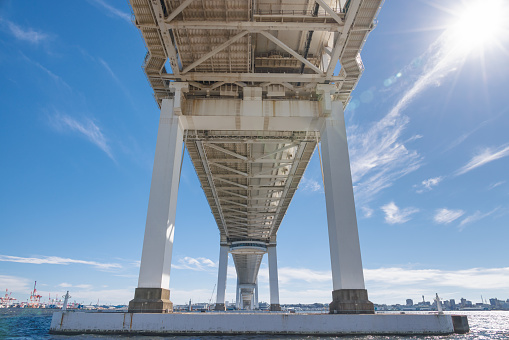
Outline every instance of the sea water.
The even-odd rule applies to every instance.
[[[331,337],[297,336],[272,336],[268,335],[258,336],[185,336],[163,337],[141,336],[119,336],[85,335],[68,336],[64,335],[49,335],[49,329],[53,310],[47,309],[0,309],[0,339],[69,339],[73,340],[90,339],[115,339],[119,340],[126,339],[146,340],[151,339],[172,339],[179,340],[202,339],[251,339],[255,340],[268,339],[307,339],[311,340],[318,339],[362,340],[415,339],[429,340],[433,339],[456,340],[476,339],[487,340],[509,340],[509,311],[468,311],[457,313],[467,315],[470,327],[470,333],[461,335],[457,334],[442,336],[353,336]]]

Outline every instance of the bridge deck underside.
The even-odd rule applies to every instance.
[[[221,234],[225,236],[229,242],[240,241],[261,241],[268,244],[277,231],[315,148],[318,136],[316,132],[272,132],[246,131],[188,131],[186,137],[186,146]],[[233,257],[240,283],[254,285],[263,254],[234,254]]]
[[[251,79],[265,87],[284,83],[289,96],[303,96],[311,88],[305,86],[311,83],[333,82],[338,86],[340,100],[346,104],[364,69],[359,53],[373,25],[374,20],[383,0],[324,1],[336,14],[335,18],[313,0],[297,0],[287,1],[273,0],[249,1],[227,0],[163,0],[159,1],[139,0],[130,0],[136,20],[136,25],[140,29],[148,50],[143,66],[158,103],[172,94],[169,85],[170,80],[192,82],[188,96],[223,85],[236,86],[241,94],[243,85],[238,83]],[[278,80],[270,75],[277,74],[286,76],[307,74],[314,77],[303,77],[298,80]],[[332,72],[336,62],[330,67],[330,55],[339,59],[341,69],[334,79]],[[249,76],[254,74],[263,75],[266,79]],[[346,24],[349,32],[340,35]],[[354,16],[353,22],[347,19]],[[359,1],[358,7],[353,5]]]

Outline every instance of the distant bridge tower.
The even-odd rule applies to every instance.
[[[262,257],[268,253],[271,310],[280,310],[277,262],[277,231],[317,144],[321,143],[333,284],[331,313],[374,313],[373,304],[369,302],[364,283],[343,110],[364,69],[359,53],[369,33],[373,29],[376,16],[383,0],[295,0],[284,2],[277,0],[245,1],[229,0],[131,0],[136,25],[141,32],[148,50],[143,67],[161,109],[138,286],[128,308],[132,312],[172,312],[169,285],[177,198],[183,143],[185,143],[218,227],[220,249],[216,309],[224,310],[228,255],[232,254],[237,274],[237,306],[252,309],[257,305],[257,278]]]

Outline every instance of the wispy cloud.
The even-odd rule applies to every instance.
[[[361,209],[363,213],[363,215],[365,218],[369,218],[373,216],[374,210],[367,206],[362,206]]]
[[[185,257],[179,259],[177,264],[172,264],[172,268],[179,269],[185,269],[197,271],[203,271],[210,270],[217,267],[217,264],[211,260],[207,258],[201,257],[195,258],[189,257]]]
[[[132,98],[132,97],[124,84],[117,76],[113,71],[110,66],[106,61],[101,58],[98,58],[99,63],[105,68],[108,73],[112,78],[120,89],[122,90],[124,94],[133,105]]]
[[[486,213],[482,213],[479,211],[477,211],[473,214],[468,216],[461,221],[459,225],[459,229],[462,230],[464,229],[466,225],[471,223],[476,222],[489,216],[499,210],[498,206],[497,208],[494,209]]]
[[[299,188],[304,191],[311,192],[318,192],[322,191],[322,187],[319,182],[311,178],[310,178],[303,176],[300,181]]]
[[[430,191],[441,182],[444,178],[443,176],[439,176],[439,177],[430,178],[421,182],[420,185],[416,185],[413,187],[419,188],[415,191],[418,193],[422,193],[425,192]]]
[[[416,213],[420,210],[412,207],[401,209],[393,202],[391,202],[381,207],[381,208],[385,214],[385,222],[391,224],[399,224],[404,223],[410,220],[411,215]]]
[[[474,169],[496,160],[505,157],[509,155],[509,145],[505,144],[495,149],[490,148],[486,148],[482,150],[477,154],[466,164],[462,167],[456,171],[455,175],[461,175],[466,173]]]
[[[504,181],[499,181],[490,185],[488,189],[489,190],[493,189],[506,183],[505,179]]]
[[[408,149],[405,144],[421,136],[414,136],[405,141],[401,140],[402,134],[409,122],[409,117],[402,113],[414,99],[429,88],[439,86],[444,78],[461,67],[467,53],[456,43],[453,31],[447,30],[428,47],[427,51],[398,73],[398,78],[405,76],[409,81],[403,83],[403,92],[400,98],[390,110],[387,115],[363,132],[354,126],[349,131],[350,148],[353,180],[355,184],[356,199],[362,203],[370,200],[380,191],[391,186],[394,181],[420,167],[422,158],[417,151]],[[416,74],[416,64],[424,66],[419,67],[420,73]]]
[[[361,203],[369,202],[377,193],[386,188],[391,186],[394,181],[420,167],[421,157],[416,151],[409,150],[400,139],[402,133],[409,121],[408,117],[399,115],[389,114],[373,125],[366,131],[360,131],[358,126],[349,128],[349,147],[351,158],[352,177],[357,201]]]
[[[58,257],[54,256],[32,257],[22,257],[6,255],[0,255],[0,262],[10,262],[30,264],[48,264],[61,265],[80,264],[89,265],[98,269],[107,270],[113,269],[117,269],[121,268],[121,264],[111,263],[104,263],[93,261],[79,260],[67,258]]]
[[[113,160],[114,160],[110,145],[101,130],[92,120],[85,118],[81,121],[76,120],[76,119],[64,114],[57,113],[50,117],[50,123],[52,127],[61,132],[76,132],[83,136],[103,151]]]
[[[109,16],[110,15],[115,16],[124,20],[128,22],[129,23],[131,23],[131,15],[116,8],[107,3],[105,0],[89,0],[89,2],[96,4],[103,8]]]
[[[444,224],[448,224],[459,218],[464,215],[464,211],[459,209],[457,210],[451,210],[446,208],[442,208],[437,210],[434,216],[434,221],[437,223]]]
[[[49,34],[39,31],[37,31],[29,27],[22,27],[8,20],[0,18],[0,24],[5,24],[5,25],[9,31],[15,38],[19,40],[28,42],[32,44],[38,44],[49,39]]]
[[[42,65],[38,62],[31,59],[24,54],[24,53],[20,52],[21,56],[21,57],[41,70],[45,73],[58,84],[62,85],[68,90],[72,93],[72,89],[70,85],[61,77],[57,75]]]
[[[108,63],[101,58],[98,58],[99,62],[107,71],[117,83],[120,83],[120,81],[114,72],[113,72]]]

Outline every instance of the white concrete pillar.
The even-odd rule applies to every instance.
[[[158,288],[169,289],[170,274],[176,209],[182,152],[183,130],[179,117],[173,114],[173,99],[165,99],[162,103],[157,139],[147,215],[138,285],[139,288]]]
[[[236,308],[239,309],[241,308],[241,298],[239,284],[239,279],[237,278],[236,295]]]
[[[269,278],[270,294],[270,310],[280,310],[278,280],[277,261],[276,244],[271,244],[267,247],[268,251]]]
[[[258,280],[256,280],[255,287],[255,294],[254,305],[254,309],[259,309],[258,291]]]
[[[225,311],[225,295],[227,276],[228,259],[229,245],[221,245],[220,248],[219,264],[218,273],[217,294],[215,310],[220,310]]]
[[[325,121],[325,125],[321,133],[321,148],[323,164],[324,184],[326,203],[333,284],[333,290],[348,289],[365,289],[364,282],[354,199],[347,141],[343,110],[343,104],[339,101],[333,101],[331,115]]]

